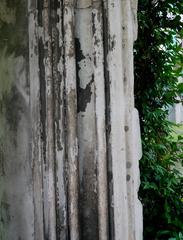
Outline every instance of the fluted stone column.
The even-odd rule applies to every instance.
[[[139,171],[138,162],[142,156],[138,111],[134,108],[133,79],[133,44],[137,36],[137,0],[1,0],[0,11],[0,240],[7,240],[138,240],[142,240],[142,208],[138,199],[139,177]]]

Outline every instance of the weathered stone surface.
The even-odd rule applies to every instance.
[[[26,1],[8,1],[2,0],[0,8],[0,239],[4,240],[19,239],[25,239],[29,240],[33,239],[33,234],[34,230],[33,226],[34,220],[32,172],[32,166],[30,152],[31,132],[30,123],[29,100],[29,94],[30,90],[29,86],[28,67],[28,21],[26,12],[27,6]]]
[[[139,171],[138,162],[141,157],[140,130],[137,110],[134,109],[133,82],[133,44],[137,34],[137,0],[130,0],[84,0],[1,0],[0,11],[0,239],[5,240],[110,240],[142,240],[142,208],[138,199],[139,177]]]

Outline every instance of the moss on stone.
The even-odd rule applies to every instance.
[[[26,14],[27,16],[26,4],[26,0],[1,0],[0,11],[0,49],[3,49],[5,45],[6,46],[9,53],[13,52],[17,55],[23,55],[26,50],[27,40],[27,21]]]
[[[22,99],[16,87],[19,78],[20,78],[22,62],[18,60],[28,55],[27,54],[27,42],[28,38],[27,15],[27,0],[1,0],[0,3],[0,240],[7,240],[7,229],[10,219],[8,200],[6,197],[6,191],[4,182],[6,175],[6,169],[7,153],[8,149],[7,148],[8,144],[6,143],[12,144],[12,143],[16,144],[17,138],[17,130],[20,118],[20,114],[22,103]]]
[[[3,97],[6,93],[7,96],[10,92],[12,88],[14,79],[14,74],[15,76],[14,69],[14,62],[15,64],[14,54],[8,56],[7,53],[7,48],[3,48],[5,49],[0,50],[0,102],[2,101]]]

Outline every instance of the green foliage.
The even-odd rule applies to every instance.
[[[181,44],[181,39],[183,39],[183,24],[180,16],[183,12],[183,5],[181,0],[139,0],[139,11],[138,15],[139,29],[139,34],[137,42],[135,44],[135,93],[136,107],[139,109],[142,135],[143,153],[143,157],[140,162],[141,174],[141,185],[139,193],[140,198],[143,204],[144,218],[144,239],[151,240],[159,239],[163,240],[168,239],[174,239],[178,240],[183,239],[183,176],[179,171],[178,165],[183,163],[183,143],[182,136],[175,138],[175,134],[172,133],[174,128],[173,124],[167,121],[168,110],[169,106],[177,102],[177,96],[183,93],[183,84],[178,82],[178,78],[183,76],[183,52]]]

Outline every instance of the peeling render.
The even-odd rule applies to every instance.
[[[79,207],[78,209],[79,186],[78,151],[77,121],[77,101],[76,76],[76,65],[75,58],[74,35],[74,29],[75,25],[74,20],[74,9],[73,0],[65,0],[64,3],[64,27],[65,31],[64,40],[64,50],[65,84],[65,95],[66,123],[66,129],[67,133],[66,142],[67,161],[67,165],[68,193],[68,219],[70,240],[79,240]]]
[[[97,180],[98,205],[98,225],[99,239],[104,240],[108,239],[109,227],[108,217],[109,217],[108,211],[107,176],[107,162],[106,139],[105,116],[105,104],[106,106],[105,97],[105,83],[104,66],[103,33],[103,29],[102,6],[102,1],[94,1],[92,7],[92,19],[93,41],[93,72],[94,70],[93,76],[95,88],[95,111],[96,133],[96,150]]]
[[[142,155],[138,112],[134,107],[133,84],[133,43],[137,36],[137,0],[1,0],[0,13],[0,240],[142,240],[142,207],[138,199],[139,177],[139,169],[138,162]]]

